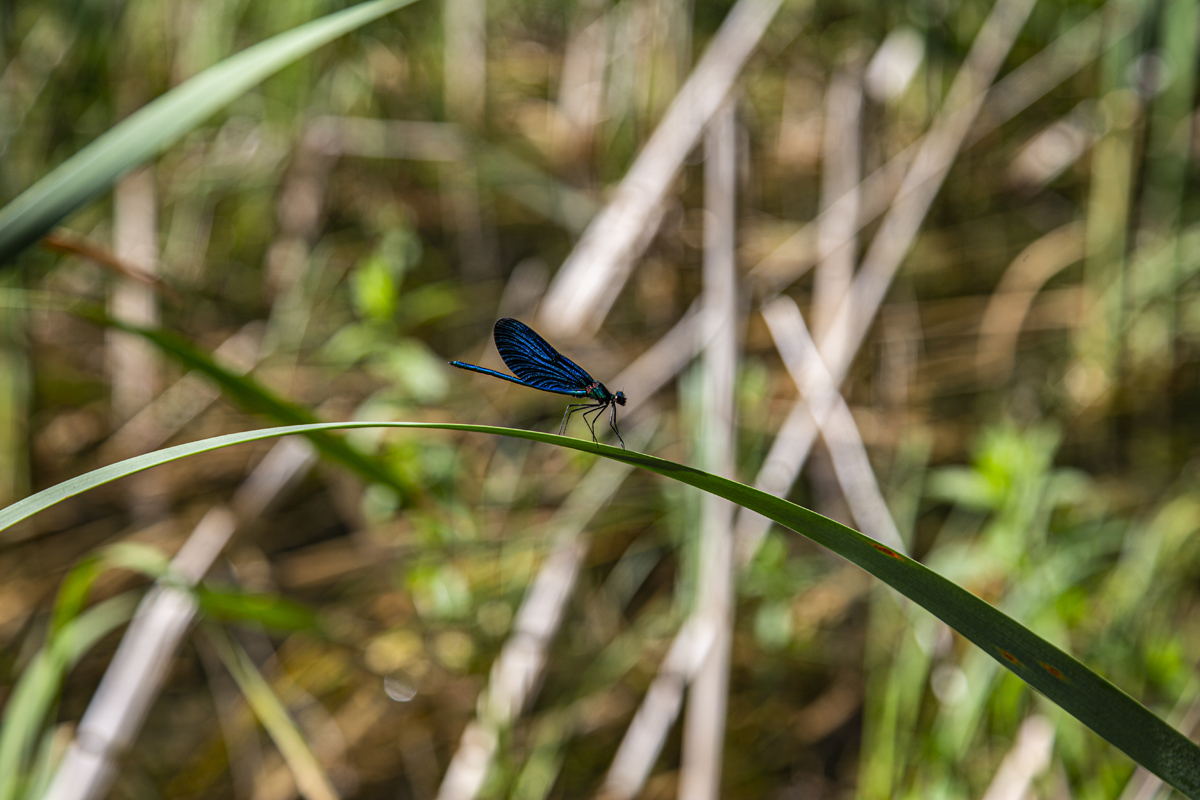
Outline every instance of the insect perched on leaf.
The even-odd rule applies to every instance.
[[[595,401],[568,405],[558,431],[562,436],[572,414],[580,411],[596,442],[595,422],[605,409],[609,409],[609,424],[624,449],[624,443],[616,424],[616,406],[627,404],[623,391],[613,393],[579,366],[558,352],[538,334],[520,321],[503,317],[494,324],[494,339],[500,356],[516,377],[501,372],[460,361],[449,362],[452,366],[498,378],[544,391]],[[590,421],[587,415],[595,411]]]

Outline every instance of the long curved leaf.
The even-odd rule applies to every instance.
[[[112,480],[185,457],[240,443],[307,432],[372,427],[443,429],[493,434],[570,447],[642,468],[733,501],[803,535],[851,561],[933,613],[1004,666],[1125,753],[1194,800],[1200,800],[1200,748],[1124,692],[1063,651],[992,606],[924,566],[851,529],[807,509],[748,486],[674,462],[589,441],[531,431],[463,424],[355,422],[294,426],[225,435],[162,450],[110,465],[43,491],[0,511],[0,530],[64,499]]]
[[[0,210],[0,266],[6,263],[72,212],[106,191],[122,174],[152,158],[245,91],[292,62],[340,36],[415,0],[371,0],[294,28],[248,48],[204,70],[129,116],[49,173]]]
[[[222,396],[233,401],[246,411],[264,416],[276,422],[292,425],[316,425],[319,421],[308,409],[279,396],[249,375],[237,374],[221,366],[211,355],[182,336],[166,328],[146,328],[122,322],[111,317],[102,309],[94,306],[77,305],[73,310],[77,315],[103,327],[119,330],[143,337],[187,369],[198,371],[220,388]],[[418,497],[419,491],[388,465],[350,445],[342,438],[318,431],[307,435],[309,440],[328,458],[353,470],[366,480],[383,484],[395,490],[401,498],[410,501]]]

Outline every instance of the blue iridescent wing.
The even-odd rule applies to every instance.
[[[532,329],[515,319],[503,318],[495,322],[494,337],[498,352],[505,363],[517,377],[531,387],[550,392],[583,396],[595,382],[587,372],[559,353]]]

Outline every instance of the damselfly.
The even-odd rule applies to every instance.
[[[615,422],[616,406],[627,404],[623,391],[613,393],[579,366],[558,352],[532,329],[515,319],[503,318],[494,323],[494,336],[496,347],[504,363],[515,373],[515,377],[498,371],[459,361],[448,362],[453,366],[545,391],[596,401],[568,405],[558,431],[562,436],[572,414],[580,412],[596,442],[595,421],[609,408],[609,424],[624,449],[624,443]],[[587,415],[594,412],[590,421]]]

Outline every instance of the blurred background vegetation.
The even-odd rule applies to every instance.
[[[705,366],[669,337],[703,289],[705,147],[696,147],[669,188],[660,225],[597,333],[555,334],[538,326],[538,306],[561,265],[662,118],[733,3],[677,0],[422,0],[302,58],[242,97],[5,268],[0,350],[0,503],[155,447],[304,417],[481,422],[553,430],[560,399],[452,370],[448,358],[498,366],[490,331],[497,316],[521,316],[634,405],[622,428],[629,446],[693,464],[704,452]],[[1192,191],[1198,17],[1192,0],[1038,1],[997,75],[1042,64],[985,104],[911,245],[842,387],[897,533],[913,556],[1033,627],[1188,733],[1199,719],[1200,479],[1200,204]],[[276,491],[248,490],[275,444],[248,445],[181,462],[87,493],[4,533],[0,546],[0,704],[48,638],[58,586],[81,559],[107,544],[136,543],[173,555],[211,507],[259,491],[208,584],[275,598],[249,611],[238,593],[204,603],[206,622],[241,619],[229,632],[291,714],[329,788],[347,797],[585,797],[601,792],[618,748],[697,594],[703,508],[696,492],[580,454],[521,441],[435,432],[357,432],[348,451],[292,454]],[[807,541],[776,528],[737,575],[721,796],[730,798],[1151,797],[1157,788],[1132,762],[945,627]],[[981,0],[785,0],[736,80],[738,311],[735,478],[753,483],[798,394],[761,309],[777,292],[796,301],[819,342],[831,316],[819,246],[804,226],[861,179],[907,153],[930,130],[992,7]],[[10,0],[0,5],[0,201],[6,202],[135,109],[242,48],[343,6],[327,0]],[[275,750],[246,675],[222,664],[232,647],[214,630],[187,639],[134,747],[121,758],[111,797],[320,797]],[[535,645],[547,647],[511,714],[479,701],[503,647],[519,649],[537,612],[526,593],[560,558],[577,561]],[[70,738],[120,638],[106,634],[69,674],[43,734],[48,753]],[[81,300],[107,307],[114,318],[176,332],[235,376],[222,392],[171,347],[108,330],[63,308]],[[854,526],[828,448],[819,442],[788,497]],[[674,724],[637,797],[674,797],[680,784],[681,724]],[[472,736],[489,734],[483,785],[465,794],[447,777]],[[615,379],[654,347],[679,352],[650,395]],[[94,601],[146,586],[142,574],[114,568],[95,579]],[[881,228],[873,212],[849,252],[850,270]],[[887,209],[896,185],[872,184],[858,203]],[[1021,762],[1019,791],[997,788],[1006,767]]]

